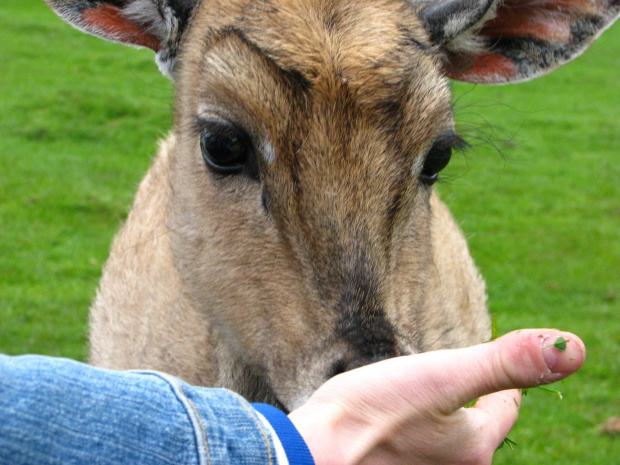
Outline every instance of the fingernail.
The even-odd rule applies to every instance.
[[[580,364],[583,359],[583,354],[581,349],[581,345],[575,342],[571,342],[570,335],[566,334],[544,336],[541,342],[542,355],[546,365],[552,373],[563,373],[575,371],[576,365]]]

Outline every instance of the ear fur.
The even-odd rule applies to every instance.
[[[420,13],[432,40],[445,51],[445,72],[451,78],[462,81],[489,84],[499,84],[529,80],[548,73],[573,60],[586,50],[597,37],[617,19],[620,13],[620,0],[444,0],[439,3],[425,4]]]
[[[160,69],[164,74],[170,77],[174,75],[175,63],[183,33],[187,27],[195,7],[201,0],[44,0],[53,11],[70,24],[85,32],[112,41],[134,46],[150,48],[156,52],[156,59]]]

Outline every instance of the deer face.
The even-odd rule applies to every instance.
[[[377,360],[424,350],[414,330],[418,313],[425,310],[426,275],[432,270],[429,199],[435,175],[459,140],[454,133],[449,89],[440,71],[440,60],[409,4],[385,4],[332,5],[324,12],[320,3],[292,1],[237,21],[244,4],[226,20],[208,11],[197,17],[188,42],[198,44],[182,57],[178,80],[177,147],[173,167],[170,229],[173,233],[175,252],[190,295],[249,364],[260,368],[280,401],[291,409],[334,373]],[[355,26],[375,21],[370,32]]]
[[[505,0],[407,2],[403,0],[252,0],[46,0],[55,11],[75,26],[107,39],[154,49],[161,69],[176,80],[178,93],[175,124],[176,140],[168,169],[166,218],[176,275],[183,284],[177,295],[187,298],[217,335],[213,357],[218,359],[218,384],[235,389],[252,400],[264,400],[290,410],[302,403],[326,379],[342,371],[388,357],[479,342],[489,335],[483,286],[456,225],[431,190],[437,176],[449,160],[452,149],[463,144],[454,131],[447,76],[471,82],[506,83],[538,77],[577,56],[619,15],[619,2]],[[137,310],[143,319],[159,317],[159,329],[167,308]],[[146,334],[145,341],[159,341],[158,334]],[[108,317],[103,324],[123,326]]]

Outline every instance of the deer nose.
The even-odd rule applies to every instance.
[[[331,378],[338,375],[351,370],[397,356],[399,354],[393,353],[385,353],[371,357],[358,357],[350,359],[343,358],[336,361],[331,365],[327,375],[327,379]]]
[[[346,361],[341,359],[337,361],[333,364],[328,372],[327,376],[327,380],[333,377],[343,373],[347,371],[349,371],[348,364]]]
[[[397,347],[395,330],[387,315],[384,302],[379,291],[380,285],[375,268],[363,248],[359,244],[348,258],[348,266],[340,290],[339,298],[335,305],[336,314],[341,317],[336,330],[336,340],[343,342],[347,350],[332,365],[329,372],[332,376],[365,365],[397,355]]]

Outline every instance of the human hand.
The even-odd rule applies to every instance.
[[[555,382],[577,371],[585,360],[585,345],[576,335],[548,329],[529,329],[512,332],[491,342],[467,348],[430,352],[390,359],[347,372],[331,379],[318,389],[304,405],[291,413],[289,417],[305,440],[317,465],[490,464],[493,454],[517,420],[521,396],[519,389]],[[559,351],[553,344],[560,336],[567,340],[565,351]],[[474,399],[479,401],[471,408],[461,407]]]

